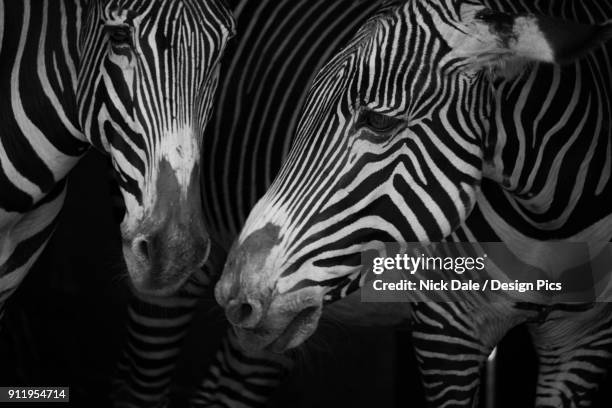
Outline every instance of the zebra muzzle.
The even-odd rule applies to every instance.
[[[130,277],[134,287],[139,293],[156,296],[167,296],[179,290],[187,279],[201,267],[207,258],[210,250],[210,243],[207,235],[189,231],[189,226],[178,224],[152,231],[147,234],[140,233],[131,241],[125,241],[123,250]]]

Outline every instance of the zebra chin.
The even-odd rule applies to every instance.
[[[196,240],[194,244],[188,245],[184,242],[165,243],[153,248],[149,240],[144,244],[145,237],[138,237],[133,240],[131,245],[124,245],[123,252],[132,288],[141,295],[158,297],[171,295],[179,291],[186,281],[202,267],[209,255],[210,245],[207,240]]]
[[[264,327],[253,329],[246,329],[233,325],[233,329],[241,348],[248,352],[255,352],[263,350],[279,354],[299,346],[305,342],[316,330],[318,326],[318,322],[321,315],[321,308],[315,308],[311,307],[303,310],[290,320],[282,324],[278,327]]]

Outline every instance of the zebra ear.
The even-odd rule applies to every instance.
[[[536,16],[530,14],[516,15],[494,11],[489,9],[482,9],[473,15],[473,20],[466,25],[468,29],[468,39],[463,45],[459,45],[463,54],[468,57],[468,64],[476,68],[486,67],[502,76],[511,76],[519,72],[526,63],[533,62],[564,64],[575,61],[599,46],[612,37],[612,24],[598,25],[579,24],[574,22],[547,17]]]
[[[563,64],[572,62],[582,57],[612,38],[612,23],[603,25],[592,25],[573,23],[568,21],[549,18],[541,17],[536,20],[541,32],[545,37],[553,53],[554,57],[553,63]]]

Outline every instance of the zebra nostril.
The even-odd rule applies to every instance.
[[[228,319],[233,325],[244,328],[253,328],[258,324],[261,317],[261,307],[254,302],[244,301],[243,302],[237,301],[231,301],[226,308],[226,314]]]
[[[132,247],[133,251],[137,257],[141,260],[145,262],[149,262],[150,260],[151,250],[149,241],[144,236],[140,236],[135,238],[133,242]]]
[[[240,307],[239,316],[241,321],[242,320],[248,319],[248,317],[252,314],[253,310],[253,308],[250,304],[246,303],[243,303]]]

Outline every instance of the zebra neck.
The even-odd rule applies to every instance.
[[[531,201],[523,199],[497,183],[489,180],[483,180],[478,201],[478,205],[486,219],[501,241],[518,241],[527,243],[531,240],[540,241],[558,240],[578,242],[606,242],[612,240],[612,208],[609,204],[612,200],[612,193],[609,188],[600,195],[592,194],[588,189],[594,182],[587,180],[580,180],[573,183],[569,180],[559,180],[551,187],[552,191],[546,193],[542,199]]]
[[[547,278],[558,279],[566,272],[582,265],[588,259],[593,260],[601,255],[608,247],[608,243],[612,237],[612,214],[605,217],[579,231],[572,235],[562,236],[555,234],[550,234],[551,240],[545,240],[543,235],[536,237],[529,235],[529,231],[521,230],[522,225],[506,214],[498,211],[485,195],[482,195],[478,202],[478,208],[487,225],[484,229],[490,228],[500,241],[504,242],[506,248],[525,264],[547,272]],[[472,233],[481,228],[481,224],[476,223],[472,226]],[[475,237],[479,240],[483,239]],[[569,247],[567,243],[571,243]]]
[[[59,1],[14,1],[0,0],[0,68],[5,74],[0,79],[0,89],[7,91],[0,100],[0,110],[3,114],[0,132],[0,158],[5,176],[0,182],[0,191],[5,192],[0,199],[0,208],[6,211],[24,213],[48,194],[76,163],[88,146],[79,128],[76,110],[76,94],[78,71],[78,28],[81,20],[82,8],[79,2]]]
[[[612,143],[610,122],[611,108],[610,84],[612,77],[608,67],[608,50],[602,49],[572,66],[538,66],[515,80],[497,85],[490,132],[485,143],[485,163],[481,202],[483,210],[498,228],[500,234],[511,240],[510,230],[524,237],[539,240],[609,240],[612,227],[610,223],[612,195]]]

